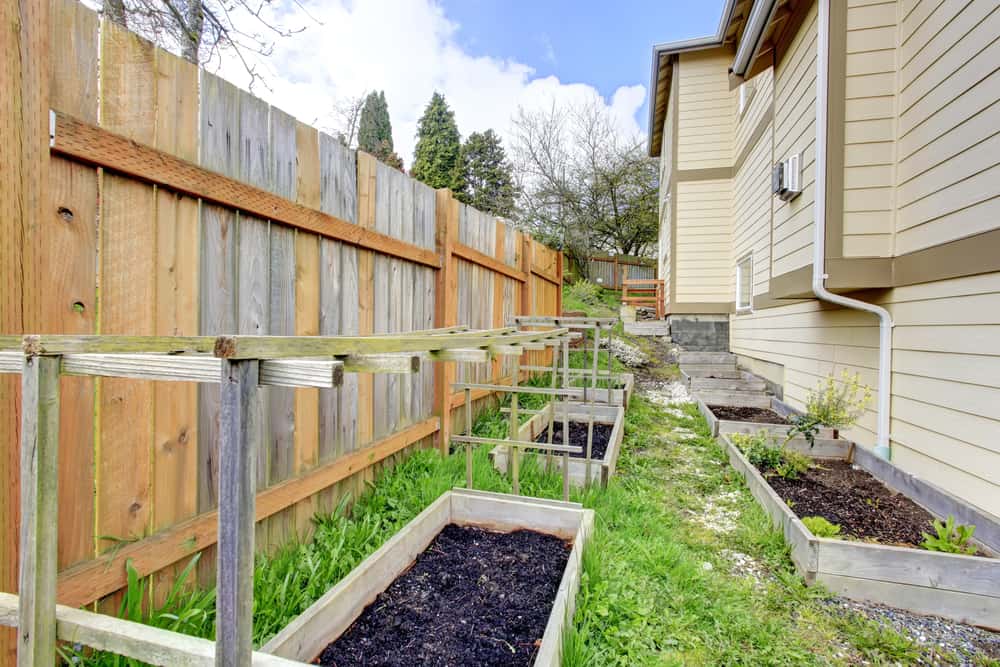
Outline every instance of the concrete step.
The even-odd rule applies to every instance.
[[[670,332],[669,322],[662,320],[641,320],[630,323],[626,322],[624,326],[626,333],[633,335],[644,336],[669,336]]]
[[[715,371],[738,371],[737,367],[735,363],[709,364],[689,364],[681,362],[679,367],[686,372],[693,371],[702,375],[711,374]]]
[[[692,391],[706,390],[717,391],[764,391],[766,387],[763,380],[753,376],[749,376],[741,379],[721,378],[692,378],[691,387]]]
[[[765,393],[752,391],[747,392],[714,390],[694,391],[695,396],[700,399],[707,405],[718,405],[742,407],[771,408],[771,397]]]
[[[694,366],[682,366],[680,370],[690,378],[714,378],[736,380],[742,379],[743,375],[736,367],[723,367],[725,368]]]
[[[679,355],[679,361],[681,365],[722,364],[736,364],[736,356],[728,352],[710,352],[682,351]]]

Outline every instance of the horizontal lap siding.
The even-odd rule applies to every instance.
[[[894,289],[879,302],[890,310],[894,320],[891,425],[894,461],[900,466],[995,515],[1000,515],[1000,448],[995,435],[1000,432],[1000,352],[995,344],[1000,337],[1000,272]],[[862,313],[828,307],[812,301],[733,318],[731,348],[753,369],[757,361],[784,366],[784,399],[800,409],[809,390],[829,374],[843,370],[860,373],[863,382],[877,387],[877,324],[874,318]],[[875,415],[870,409],[848,435],[868,447],[874,442]],[[761,363],[757,369],[763,372],[768,367]]]
[[[773,199],[773,275],[778,275],[807,265],[811,259],[815,165],[815,88],[817,20],[817,10],[814,4],[775,72],[774,91],[774,161],[783,160],[795,153],[802,153],[802,194],[788,202]]]
[[[864,4],[852,2],[847,9],[846,60],[846,77],[843,216],[843,253],[845,257],[883,257],[892,255],[893,233],[893,209],[896,118],[895,76],[896,62],[896,20],[897,6],[895,2],[868,3]]]
[[[734,94],[729,88],[727,69],[732,54],[724,49],[682,54],[679,66],[678,101],[678,170],[731,167],[733,159],[733,132],[734,118],[732,103]]]
[[[899,114],[896,252],[903,254],[1000,227],[1000,138],[996,121],[1000,103],[996,92],[1000,83],[1000,7],[991,0],[975,0],[963,7],[958,3],[917,2],[905,8],[900,26],[899,73]]]
[[[770,187],[771,147],[770,124],[763,135],[751,149],[746,160],[735,175],[733,187],[733,210],[734,222],[733,245],[733,265],[730,270],[731,280],[735,282],[735,263],[748,253],[753,252],[754,294],[763,294],[769,290],[770,266],[771,215],[772,197]],[[731,292],[735,295],[735,283]]]
[[[675,227],[677,255],[676,260],[676,302],[715,302],[724,303],[732,300],[731,289],[731,229],[731,179],[687,181],[677,183],[677,219]]]

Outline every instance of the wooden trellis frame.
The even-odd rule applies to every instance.
[[[0,372],[22,374],[20,595],[0,595],[0,625],[18,626],[18,667],[54,663],[57,640],[71,641],[155,664],[224,666],[301,664],[252,652],[253,572],[255,516],[255,445],[262,436],[258,387],[264,385],[331,388],[341,383],[345,372],[392,373],[419,372],[424,357],[439,361],[488,362],[495,354],[516,355],[566,336],[567,329],[527,332],[505,329],[476,331],[452,328],[367,337],[307,337],[231,336],[209,337],[55,336],[0,337]],[[56,606],[58,506],[59,377],[63,374],[195,382],[219,382],[221,397],[216,642],[208,642],[93,613]]]

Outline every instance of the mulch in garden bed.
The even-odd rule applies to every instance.
[[[873,539],[880,543],[894,545],[919,546],[922,541],[922,532],[932,533],[933,516],[902,494],[893,492],[868,473],[854,467],[849,462],[823,460],[797,479],[786,479],[773,474],[767,478],[770,485],[799,517],[819,516],[841,526],[841,534],[860,539]]]
[[[709,405],[708,407],[715,416],[721,420],[775,424],[789,424],[788,420],[776,412],[770,409],[751,407]]]
[[[314,663],[328,666],[495,665],[528,666],[534,662],[572,546],[558,537],[527,530],[500,533],[448,524],[415,562],[411,568],[399,577],[368,606],[344,634],[326,647]]]
[[[610,439],[613,425],[594,422],[593,427],[593,435],[591,453],[591,460],[602,460],[606,454]],[[588,422],[569,421],[570,439],[569,445],[579,447],[583,450],[579,453],[571,453],[570,456],[574,458],[586,458]],[[553,430],[553,444],[563,444],[562,421],[556,420]],[[539,443],[548,443],[548,426],[534,440]]]

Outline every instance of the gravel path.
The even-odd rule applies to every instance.
[[[1000,635],[980,628],[959,623],[935,616],[925,616],[874,603],[850,600],[843,598],[832,598],[829,602],[841,613],[855,612],[881,624],[888,625],[901,634],[916,642],[926,649],[918,664],[932,665],[941,664],[953,655],[961,658],[960,665],[983,665],[982,661],[976,662],[975,656],[985,656],[993,660],[1000,660]]]

